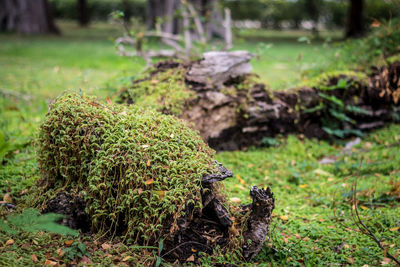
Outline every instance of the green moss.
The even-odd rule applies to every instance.
[[[129,96],[134,102],[135,104],[147,109],[149,108],[177,115],[181,114],[187,100],[196,97],[196,93],[187,88],[184,79],[184,69],[181,67],[164,70],[157,73],[151,77],[146,78],[142,81],[133,85],[127,92]]]
[[[128,242],[146,244],[157,241],[164,235],[173,233],[174,222],[183,212],[186,205],[200,203],[200,180],[203,174],[210,173],[215,167],[212,157],[214,152],[206,145],[195,131],[186,126],[184,122],[171,116],[163,115],[159,113],[138,108],[126,108],[121,105],[111,105],[101,104],[93,98],[73,93],[68,93],[58,98],[52,105],[40,129],[38,158],[42,175],[47,179],[48,187],[84,195],[87,203],[87,211],[92,219],[92,229],[102,234],[113,235],[122,229],[124,237],[128,238]]]
[[[354,82],[364,83],[367,79],[367,75],[365,73],[348,70],[343,70],[339,71],[335,71],[325,72],[309,80],[307,80],[302,83],[298,86],[298,88],[305,87],[314,87],[319,88],[322,90],[326,89],[329,90],[329,89],[332,85],[329,84],[330,79],[334,78],[335,77],[347,77],[347,80],[351,80],[350,79]]]

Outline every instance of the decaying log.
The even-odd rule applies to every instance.
[[[253,55],[245,51],[234,52],[211,52],[205,53],[203,59],[185,64],[177,63],[173,66],[169,63],[170,68],[183,68],[187,71],[181,81],[186,83],[187,88],[196,92],[196,96],[186,101],[185,106],[180,117],[190,122],[213,149],[220,150],[233,150],[262,145],[263,138],[294,133],[310,138],[325,139],[340,138],[381,127],[388,123],[399,121],[400,115],[400,63],[396,62],[382,68],[373,68],[372,74],[363,79],[350,75],[340,75],[328,77],[324,85],[311,87],[295,88],[283,91],[270,91],[262,83],[252,83],[243,90],[243,83],[250,78],[251,66],[249,62]],[[155,72],[166,70],[164,64],[157,64]],[[347,81],[345,86],[339,85],[341,80]],[[140,81],[136,81],[135,86],[140,87]],[[161,111],[169,112],[163,107],[159,107]]]
[[[264,189],[260,189],[255,186],[253,186],[250,191],[250,194],[253,200],[253,202],[250,208],[251,210],[250,217],[248,221],[248,229],[244,234],[244,238],[243,255],[247,261],[249,260],[258,254],[261,249],[267,235],[271,219],[272,212],[274,208],[274,198],[270,188]]]

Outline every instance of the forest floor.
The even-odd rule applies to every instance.
[[[359,143],[345,150],[345,146],[350,140],[332,144],[324,141],[305,140],[300,136],[279,137],[268,141],[275,146],[264,148],[251,148],[247,151],[223,152],[216,155],[217,160],[233,171],[234,176],[224,182],[228,199],[239,204],[249,204],[248,192],[251,185],[271,187],[276,199],[276,206],[270,232],[270,239],[250,265],[257,263],[261,266],[292,266],[339,265],[372,266],[383,265],[394,266],[386,252],[400,258],[400,125],[393,125],[365,135]],[[119,34],[117,29],[103,24],[95,25],[88,29],[80,29],[70,23],[62,23],[63,37],[21,37],[13,35],[0,35],[0,114],[0,156],[7,158],[0,164],[0,195],[3,201],[14,202],[18,211],[29,206],[36,182],[40,179],[34,144],[38,128],[48,109],[48,101],[68,89],[78,89],[103,98],[114,94],[133,77],[142,71],[145,62],[118,57],[111,39]],[[132,255],[146,253],[149,264],[156,261],[157,253],[151,249],[125,246],[119,242],[107,243],[103,240],[93,241],[89,236],[72,239],[42,232],[11,235],[0,232],[0,265],[9,266],[54,264],[72,262],[79,252],[78,244],[86,244],[87,255],[81,259],[81,264],[126,265],[135,263]],[[260,79],[276,89],[286,88],[307,78],[306,74],[329,68],[330,59],[340,52],[335,46],[322,41],[298,42],[303,33],[264,33],[250,42],[253,32],[243,32],[236,48],[259,52],[261,59],[253,61],[254,71],[260,75]],[[202,258],[203,264],[228,263],[245,264],[239,260],[225,255]],[[381,243],[384,251],[356,225],[357,219],[352,215],[357,210],[362,221]],[[6,206],[0,206],[0,216],[8,213]],[[66,254],[62,250],[68,247],[77,248]],[[356,191],[352,186],[358,181]],[[358,200],[355,206],[354,197]]]

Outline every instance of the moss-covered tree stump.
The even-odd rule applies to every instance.
[[[56,212],[68,215],[64,223],[70,226],[111,238],[117,235],[130,244],[158,246],[161,239],[164,243],[163,257],[171,261],[183,261],[192,256],[196,262],[200,251],[212,254],[217,245],[226,250],[243,247],[243,256],[248,260],[258,253],[267,233],[274,204],[274,199],[270,189],[265,190],[254,187],[250,191],[254,203],[243,210],[233,206],[224,199],[219,181],[232,176],[231,172],[213,159],[214,151],[207,146],[197,132],[186,126],[185,121],[156,112],[118,105],[102,104],[93,98],[70,92],[60,97],[53,103],[40,129],[38,158],[41,172],[44,178],[43,189],[49,192],[54,192],[45,205],[44,212]]]

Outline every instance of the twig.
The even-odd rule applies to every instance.
[[[180,244],[174,248],[170,250],[162,255],[160,256],[163,257],[169,254],[180,247],[186,244],[193,244],[200,245],[205,247],[210,248],[209,246],[198,242],[192,241],[189,241],[185,242],[181,244]]]
[[[383,247],[381,242],[364,223],[361,219],[358,212],[357,205],[357,184],[360,171],[358,171],[358,173],[355,178],[355,180],[353,184],[353,195],[351,212],[355,223],[362,233],[371,238],[378,246],[384,253],[385,255],[394,261],[400,266],[400,262],[397,258],[392,255]],[[359,170],[361,169],[362,161],[361,159]],[[353,212],[354,209],[354,214]]]

